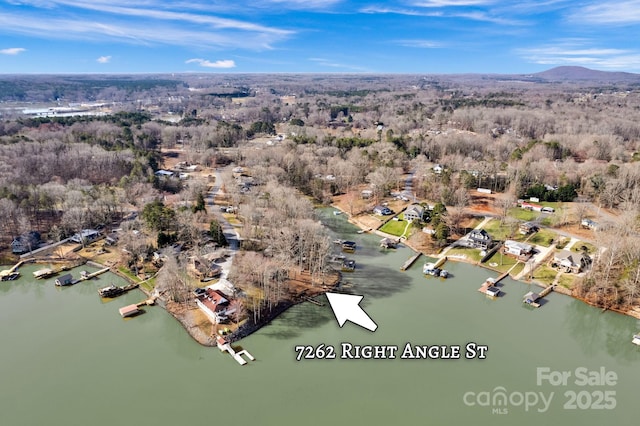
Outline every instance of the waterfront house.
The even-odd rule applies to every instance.
[[[373,212],[375,214],[384,216],[393,214],[393,211],[387,207],[378,205],[374,207]]]
[[[27,233],[19,236],[14,239],[11,244],[13,254],[22,254],[31,251],[39,246],[40,240],[41,242],[41,237],[39,233],[35,231],[31,231]]]
[[[473,248],[478,248],[484,250],[488,249],[492,244],[492,239],[490,235],[483,229],[478,230],[474,228],[470,233],[468,238],[470,241]]]
[[[423,207],[417,204],[414,204],[410,206],[405,210],[404,215],[405,220],[410,221],[422,221],[423,219],[424,211],[425,211]]]
[[[229,309],[230,302],[228,297],[219,290],[214,290],[210,288],[206,288],[204,291],[199,293],[196,299],[196,304],[207,316],[212,323],[216,324],[224,322],[228,320],[228,316],[234,312]]]
[[[577,273],[581,272],[585,267],[591,263],[591,258],[585,254],[572,252],[567,250],[562,250],[562,251],[555,253],[552,262],[552,266],[557,268],[564,269],[566,272]]]
[[[76,243],[89,243],[97,239],[100,235],[99,231],[91,229],[84,229],[79,233],[74,234],[69,240]]]
[[[526,258],[530,257],[533,253],[533,246],[528,244],[519,242],[512,240],[505,240],[503,247],[503,251],[505,254],[512,255],[519,258]]]

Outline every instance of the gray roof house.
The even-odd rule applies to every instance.
[[[470,232],[468,239],[471,241],[472,247],[481,249],[486,250],[491,246],[492,242],[492,238],[485,230],[481,229],[479,230],[475,229]]]
[[[414,204],[410,206],[404,211],[404,216],[405,220],[410,221],[416,220],[421,222],[424,214],[424,208],[418,204]]]
[[[519,242],[512,240],[506,240],[504,243],[504,253],[512,255],[519,257],[529,257],[533,252],[533,246],[528,244]]]
[[[552,265],[559,268],[564,268],[566,272],[578,273],[582,271],[584,267],[591,263],[591,258],[585,254],[572,252],[567,250],[563,250],[556,253],[553,258]]]
[[[20,254],[28,252],[38,248],[41,238],[40,234],[35,231],[31,231],[27,233],[17,237],[11,242],[12,252],[15,254]]]

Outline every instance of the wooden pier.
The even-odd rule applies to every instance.
[[[555,289],[556,284],[552,284],[541,291],[540,296],[540,298],[542,298],[549,294],[549,293]]]
[[[255,361],[255,359],[248,351],[244,350],[236,352],[233,348],[230,343],[226,342],[226,340],[221,336],[217,336],[216,340],[218,348],[223,352],[227,352],[241,365],[246,365],[247,361],[243,357],[243,355],[247,357],[250,361]]]
[[[408,259],[401,267],[400,269],[401,271],[405,271],[414,264],[421,255],[421,253],[418,253]]]
[[[80,276],[80,278],[73,280],[71,284],[75,284],[79,282],[91,279],[106,272],[110,270],[109,268],[104,268],[100,270],[92,273],[88,273],[85,271],[81,271]]]
[[[478,291],[487,295],[491,297],[495,297],[499,296],[500,292],[500,288],[497,284],[507,276],[508,276],[508,272],[505,272],[497,278],[487,278]]]
[[[554,290],[556,284],[553,284],[543,289],[541,293],[535,293],[531,291],[524,295],[523,299],[523,303],[538,309],[541,305],[540,300]]]

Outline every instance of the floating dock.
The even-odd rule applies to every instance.
[[[121,308],[119,310],[120,315],[124,318],[136,315],[141,312],[137,304],[132,304]]]
[[[2,281],[6,281],[15,279],[20,275],[17,271],[17,269],[27,261],[23,260],[20,260],[19,262],[9,269],[7,270],[0,271],[0,277]],[[14,278],[6,278],[4,277],[9,277],[11,276],[16,277]]]
[[[50,268],[43,268],[45,269],[41,269],[34,272],[33,273],[34,278],[39,279],[43,279],[54,275],[58,272]]]
[[[402,265],[400,269],[401,271],[405,271],[414,264],[421,255],[421,253],[417,253],[411,257]]]
[[[0,272],[0,281],[12,281],[20,277],[20,272],[16,271],[4,270]]]
[[[524,303],[535,308],[538,308],[542,305],[537,301],[541,298],[540,294],[532,292],[529,292],[524,295],[523,299],[523,303]]]
[[[114,298],[127,292],[138,287],[139,285],[138,283],[134,283],[123,287],[119,287],[112,284],[112,285],[98,289],[99,295],[104,298]]]
[[[247,357],[250,361],[255,361],[255,359],[247,350],[242,350],[237,352],[232,348],[231,344],[227,342],[222,336],[217,336],[216,339],[217,345],[220,350],[224,352],[228,352],[240,365],[246,365],[247,361],[243,357],[243,355]]]

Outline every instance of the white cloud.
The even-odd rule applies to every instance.
[[[439,48],[444,47],[444,44],[440,42],[430,40],[412,39],[407,40],[396,40],[395,43],[396,44],[407,47],[424,48]]]
[[[205,4],[197,1],[194,7],[185,6],[182,2],[177,3],[154,0],[139,1],[105,0],[51,0],[44,4],[39,0],[22,0],[20,4],[31,4],[32,8],[16,7],[0,14],[0,27],[4,33],[11,32],[33,36],[62,39],[102,41],[106,38],[113,40],[139,44],[159,43],[193,47],[210,47],[260,49],[271,49],[273,44],[291,36],[296,32],[246,20],[226,18],[213,14],[217,9],[224,10],[229,6],[211,5],[208,9],[198,8]]]
[[[594,2],[575,11],[570,20],[578,22],[585,22],[603,24],[635,24],[640,23],[640,0],[626,0],[622,1],[611,1],[601,2],[603,1]]]
[[[97,62],[103,64],[109,63],[112,57],[110,56],[99,56],[101,57],[97,58]]]
[[[488,0],[426,0],[424,1],[417,1],[412,3],[413,6],[430,8],[445,7],[459,7],[478,6],[482,6],[492,4],[496,1]]]
[[[24,48],[8,48],[0,50],[0,54],[9,55],[17,55],[27,50]]]
[[[197,58],[193,58],[195,59],[190,59],[184,62],[188,64],[192,63],[196,63],[203,67],[210,68],[232,68],[236,67],[235,61],[231,60],[218,60],[214,62],[208,60]]]
[[[516,49],[516,54],[534,63],[549,65],[578,65],[609,70],[632,71],[640,71],[640,51],[612,48],[607,48],[592,46],[590,40],[573,39],[571,40],[562,40],[554,45],[548,45],[530,48]]]

